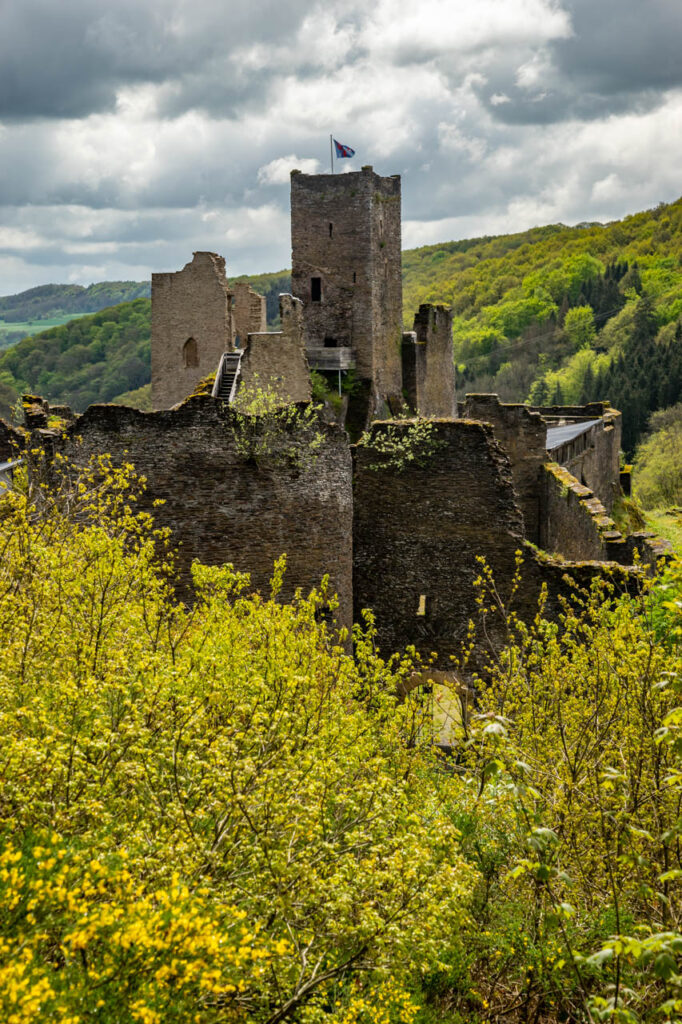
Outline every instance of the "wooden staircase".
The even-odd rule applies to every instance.
[[[242,352],[227,352],[222,355],[212,392],[213,396],[229,403],[233,402],[236,394],[239,377]]]

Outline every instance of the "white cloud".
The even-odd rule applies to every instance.
[[[274,185],[285,184],[289,182],[291,170],[298,169],[307,174],[314,174],[320,171],[320,162],[314,158],[300,158],[292,154],[288,156],[275,158],[268,163],[258,168],[257,177],[259,184],[266,185]]]

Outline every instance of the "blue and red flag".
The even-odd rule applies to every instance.
[[[334,143],[336,155],[337,158],[351,158],[355,155],[355,151],[350,147],[346,145],[340,143],[334,139]]]

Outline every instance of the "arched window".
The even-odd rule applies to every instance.
[[[183,363],[186,368],[197,367],[199,364],[198,349],[197,344],[194,338],[190,336],[184,344],[183,349]]]

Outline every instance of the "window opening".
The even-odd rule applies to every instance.
[[[198,350],[197,344],[194,338],[190,336],[184,344],[183,349],[183,360],[185,368],[197,367],[199,365]]]
[[[321,277],[311,277],[311,301],[316,302],[321,302]]]
[[[325,348],[334,348],[338,347],[338,343],[336,339],[332,337],[326,336],[323,344]]]
[[[354,270],[353,275],[353,283],[356,283],[356,273]]]
[[[419,603],[418,608],[416,614],[418,616],[426,616],[426,595],[422,594],[419,597]]]
[[[333,223],[330,222],[329,225],[329,237],[332,238],[333,236]]]

